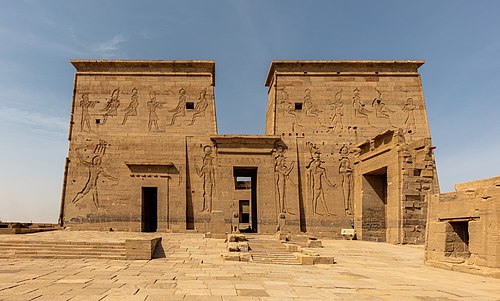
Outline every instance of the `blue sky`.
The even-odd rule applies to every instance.
[[[14,1],[0,0],[0,167],[0,221],[21,221],[57,222],[64,163],[68,147],[66,138],[70,111],[74,70],[69,59],[216,59],[216,101],[219,133],[263,134],[264,130],[267,93],[264,83],[271,60],[285,59],[350,60],[375,59],[379,60],[422,59],[427,62],[420,70],[436,157],[441,191],[451,191],[455,183],[500,175],[500,94],[496,91],[500,85],[500,1],[332,1],[212,0],[188,1],[66,1]]]

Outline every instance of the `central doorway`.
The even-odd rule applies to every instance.
[[[157,201],[158,187],[142,187],[142,204],[141,227],[141,232],[157,232],[157,223],[158,219],[157,214]]]
[[[245,199],[236,199],[240,220],[239,221],[239,231],[244,232],[257,233],[257,220],[258,222],[257,211],[257,167],[233,167],[233,173],[235,184],[235,190],[245,190],[249,192],[248,194],[242,193],[236,195],[246,195]]]
[[[386,221],[387,217],[387,168],[383,168],[363,175],[362,180],[362,240],[381,242],[386,242],[387,223]]]

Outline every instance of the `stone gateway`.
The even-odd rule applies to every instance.
[[[268,88],[265,135],[220,135],[217,130],[215,103],[215,61],[88,61],[76,60],[71,62],[76,69],[69,135],[69,152],[66,162],[59,224],[73,229],[157,232],[209,231],[275,233],[281,216],[291,233],[305,232],[328,237],[341,237],[341,229],[354,229],[359,239],[397,243],[424,243],[429,195],[439,192],[419,69],[424,61],[272,61],[265,84]]]

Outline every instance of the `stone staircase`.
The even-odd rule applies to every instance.
[[[68,242],[60,241],[30,241],[8,240],[0,240],[0,258],[47,258],[70,259],[83,258],[106,259],[116,259],[121,260],[126,259],[126,253],[125,242],[95,242],[73,241]]]
[[[251,253],[253,262],[258,263],[278,264],[295,265],[299,265],[300,263],[295,256],[286,249],[279,241],[274,238],[269,237],[253,236],[247,236],[248,242],[251,249],[250,253]]]

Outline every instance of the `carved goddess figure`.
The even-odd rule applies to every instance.
[[[120,105],[119,96],[119,89],[115,89],[112,93],[110,98],[105,107],[105,108],[101,111],[106,112],[103,116],[103,120],[102,124],[104,124],[107,122],[107,118],[110,116],[116,116],[117,114],[117,110]]]
[[[341,88],[335,95],[335,101],[330,104],[331,111],[332,109],[333,111],[333,115],[330,115],[330,119],[332,123],[333,131],[338,128],[339,128],[341,132],[343,128],[343,109],[342,94],[343,90]]]
[[[276,148],[274,157],[275,161],[274,172],[275,170],[275,185],[278,195],[279,209],[281,213],[285,213],[294,214],[287,209],[287,205],[285,201],[285,196],[286,184],[287,180],[293,187],[298,187],[290,180],[289,175],[292,170],[293,170],[295,162],[293,162],[288,166],[286,162],[286,158],[284,155],[286,151],[284,145],[278,145]]]
[[[195,163],[195,170],[198,175],[203,179],[203,201],[202,212],[206,212],[210,213],[212,208],[212,194],[214,185],[215,175],[213,164],[212,150],[212,146],[205,146],[204,151],[203,164],[200,169]]]
[[[306,165],[307,173],[307,177],[309,184],[310,189],[312,192],[312,200],[311,200],[313,212],[314,215],[322,215],[317,211],[317,207],[318,199],[320,200],[327,214],[328,215],[332,215],[327,206],[325,199],[323,185],[324,180],[331,188],[336,188],[336,185],[332,184],[329,180],[326,173],[326,169],[321,166],[322,162],[320,158],[321,153],[317,151],[317,148],[310,148],[310,151],[314,150],[311,161]]]
[[[352,194],[353,185],[352,176],[354,171],[351,165],[348,155],[349,155],[349,151],[348,147],[344,145],[340,150],[340,155],[341,155],[339,167],[339,173],[342,177],[342,188],[343,192],[344,202],[345,211],[346,215],[353,215]]]
[[[369,124],[368,114],[370,111],[365,108],[365,105],[361,99],[360,95],[360,91],[357,87],[353,92],[354,92],[353,101],[353,105],[356,117],[365,118]]]
[[[85,93],[81,95],[82,99],[79,105],[82,109],[81,126],[81,131],[85,131],[85,126],[87,127],[87,131],[91,131],[90,123],[90,119],[89,108],[93,108],[97,102],[98,101],[91,101],[90,102],[88,93]]]
[[[394,111],[388,108],[385,104],[381,96],[381,92],[380,91],[376,89],[376,91],[378,94],[376,98],[372,101],[372,105],[375,109],[376,117],[381,118],[385,118],[389,119],[390,117],[388,113],[390,112],[394,112]]]
[[[179,101],[176,107],[176,108],[169,110],[169,112],[174,112],[171,121],[169,125],[173,125],[174,124],[177,117],[180,116],[185,116],[186,110],[186,104],[187,98],[185,94],[187,94],[186,93],[183,87],[179,91],[180,96],[179,97]]]
[[[149,95],[150,101],[148,101],[147,105],[149,109],[149,113],[148,130],[151,131],[154,125],[155,131],[159,131],[158,120],[158,116],[156,112],[157,109],[161,109],[166,102],[157,102],[156,99],[156,93],[152,90]]]
[[[138,90],[135,88],[133,88],[132,91],[131,101],[127,107],[128,108],[123,109],[124,112],[125,110],[124,120],[123,118],[122,125],[124,125],[125,124],[129,116],[137,116],[137,108],[139,104],[138,97]]]
[[[195,106],[194,111],[191,122],[189,125],[193,125],[195,121],[195,119],[203,114],[208,106],[208,102],[206,98],[207,89],[203,89],[200,93],[199,99],[198,103]]]
[[[80,163],[86,166],[89,169],[87,182],[81,191],[77,193],[77,194],[72,201],[73,204],[75,204],[84,197],[90,192],[95,206],[98,208],[100,207],[98,199],[98,193],[97,186],[98,180],[101,175],[112,180],[118,180],[118,178],[112,176],[105,172],[104,168],[101,166],[102,160],[102,156],[104,155],[107,145],[107,144],[104,140],[100,140],[100,142],[96,146],[94,150],[92,159],[89,161],[85,160],[81,152],[81,148],[77,148],[76,152]]]

